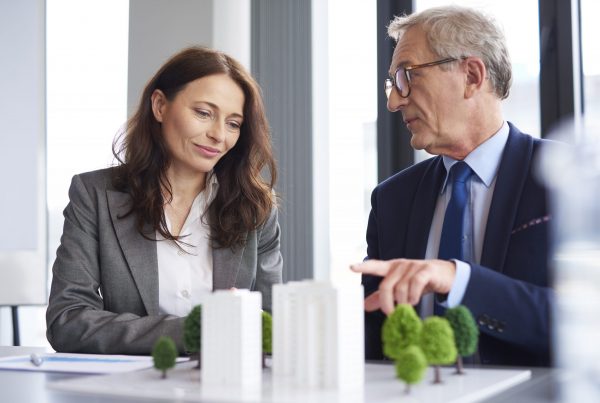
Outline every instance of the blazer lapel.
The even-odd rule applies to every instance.
[[[429,233],[438,197],[445,175],[445,170],[441,157],[435,157],[425,172],[417,188],[412,208],[409,215],[408,229],[407,233],[405,254],[407,258],[418,259],[424,259],[428,241]]]
[[[522,173],[529,173],[533,149],[533,139],[520,133],[514,126],[510,125],[510,133],[503,154],[498,173],[489,213],[482,252],[481,265],[488,267],[501,272],[503,268],[509,243],[523,188],[527,175]]]
[[[236,286],[236,280],[240,267],[241,260],[245,247],[240,247],[233,250],[230,248],[213,248],[213,290],[224,289],[228,289]]]
[[[131,214],[124,218],[130,207],[130,196],[126,193],[107,190],[107,200],[113,225],[120,245],[148,315],[158,315],[158,265],[155,241],[144,238],[137,230],[135,214]],[[154,233],[148,225],[149,236],[154,237]]]

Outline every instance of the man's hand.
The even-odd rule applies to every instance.
[[[421,260],[396,259],[388,261],[368,260],[358,264],[351,265],[351,271],[384,277],[379,286],[379,290],[365,298],[365,310],[370,311],[381,309],[385,314],[389,314],[393,311],[396,304],[408,303],[415,306],[424,294],[432,292],[443,294],[449,293],[456,275],[456,267],[454,262],[442,260]]]

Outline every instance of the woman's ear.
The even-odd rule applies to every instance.
[[[164,110],[166,103],[166,97],[162,91],[158,89],[155,89],[151,96],[151,101],[152,111],[154,116],[157,121],[162,123]]]
[[[484,62],[480,58],[476,57],[469,57],[465,59],[466,71],[466,77],[465,98],[471,98],[475,93],[483,88],[486,80],[487,71]]]

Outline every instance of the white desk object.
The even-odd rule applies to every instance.
[[[217,385],[257,387],[261,384],[262,366],[262,331],[261,294],[257,292],[251,292],[247,290],[218,290],[206,296],[202,306],[201,347],[201,358],[205,384]]]
[[[283,376],[293,380],[295,385],[310,388],[332,388],[353,390],[364,382],[364,294],[362,285],[338,287],[328,283],[309,280],[273,285],[273,373],[275,377]]]
[[[277,402],[281,403],[332,402],[348,403],[377,402],[461,403],[476,402],[489,398],[509,388],[527,380],[531,377],[531,371],[518,369],[478,369],[468,368],[465,376],[453,375],[454,368],[442,368],[443,385],[432,385],[433,374],[431,368],[422,383],[413,386],[410,394],[405,394],[405,385],[394,377],[394,366],[384,364],[366,364],[365,384],[354,391],[350,389],[329,389],[300,387],[294,385],[293,378],[288,381],[278,376],[274,382],[269,369],[264,370],[260,387],[249,388],[225,386],[209,386],[201,383],[201,371],[193,370],[194,362],[178,364],[175,369],[169,371],[167,379],[161,381],[159,371],[147,370],[115,375],[85,377],[58,381],[49,383],[48,387],[63,391],[149,399],[161,399],[187,401],[240,402]]]
[[[35,355],[41,359],[39,365],[34,365],[31,355],[27,355],[11,356],[0,358],[0,370],[16,370],[46,372],[57,372],[87,374],[104,374],[130,372],[153,367],[153,361],[151,356],[112,355],[49,353],[45,354],[39,353]]]

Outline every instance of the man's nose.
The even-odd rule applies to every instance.
[[[402,109],[408,102],[408,98],[404,98],[400,96],[398,89],[394,86],[391,90],[390,94],[387,101],[387,109],[391,112],[396,112]]]

